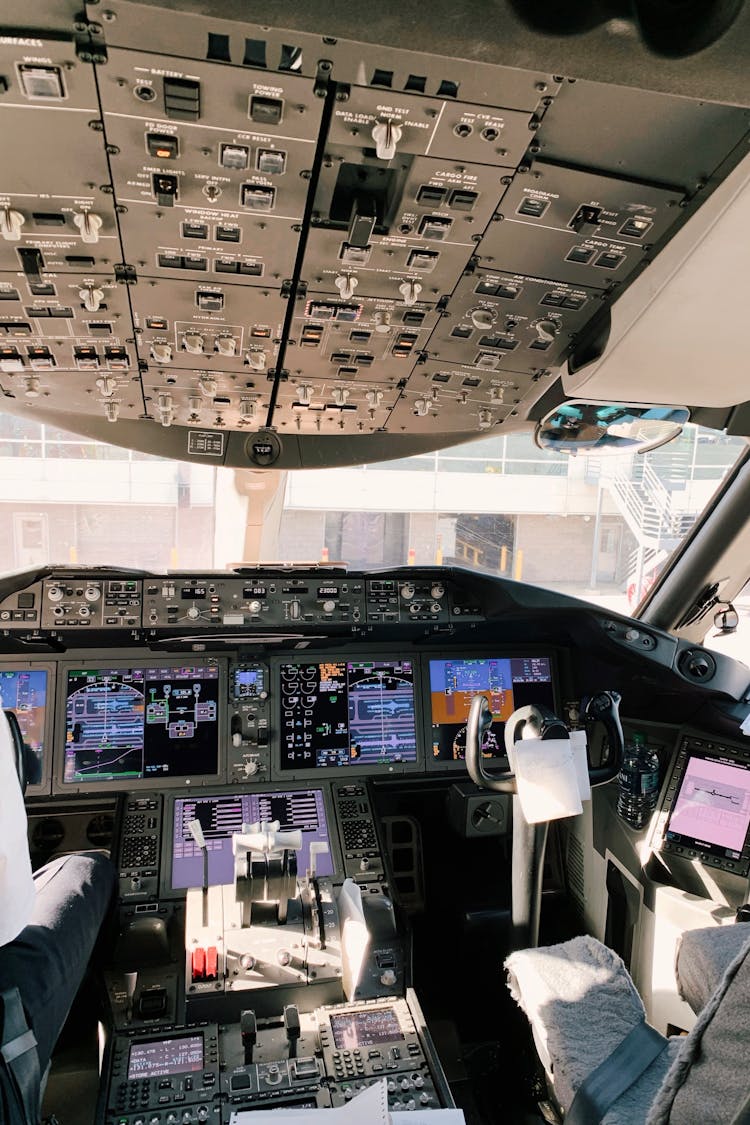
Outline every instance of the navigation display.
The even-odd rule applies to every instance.
[[[370,766],[417,761],[414,691],[414,666],[411,660],[382,660],[360,661],[332,660],[319,663],[281,664],[281,769],[288,770],[334,767],[353,765]]]
[[[493,718],[492,726],[484,733],[483,753],[486,758],[504,757],[504,725],[515,709],[528,704],[544,705],[553,711],[555,702],[550,659],[543,656],[510,657],[434,660],[429,661],[433,759],[441,762],[464,761],[466,745],[466,725],[473,696],[478,693],[486,695]]]
[[[750,763],[728,762],[719,758],[690,756],[687,761],[680,786],[666,827],[666,839],[674,844],[687,846],[729,860],[740,859],[750,825]]]
[[[404,1037],[397,1015],[391,1008],[371,1010],[329,1016],[336,1049],[349,1050],[390,1042],[403,1041]]]
[[[199,887],[203,884],[203,855],[193,838],[188,827],[190,820],[197,819],[202,827],[208,854],[208,885],[226,885],[234,882],[234,859],[231,835],[241,832],[244,824],[280,821],[280,831],[302,830],[303,847],[297,854],[297,871],[303,877],[310,864],[310,845],[315,842],[328,844],[328,851],[316,856],[316,874],[322,876],[334,874],[322,789],[297,791],[249,793],[181,798],[175,799],[172,832],[172,889]]]
[[[0,709],[14,711],[25,743],[38,760],[38,776],[41,777],[44,752],[44,739],[48,674],[46,670],[19,670],[7,668],[0,668]]]
[[[129,1081],[140,1079],[148,1079],[202,1071],[204,1064],[204,1049],[203,1036],[199,1034],[151,1041],[134,1043],[130,1048],[127,1077]]]
[[[154,666],[74,669],[67,672],[66,699],[66,738],[63,783],[100,782],[215,775],[218,768],[219,669],[214,666]]]

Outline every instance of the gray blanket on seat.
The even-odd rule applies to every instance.
[[[748,1097],[750,1090],[750,934],[745,926],[737,926],[745,939],[738,954],[727,969],[719,986],[703,1009],[689,1036],[681,1041],[681,1048],[669,1071],[647,1118],[647,1125],[738,1125],[747,1125],[750,1120]]]
[[[606,1059],[645,1014],[642,1002],[621,959],[609,949],[591,937],[579,937],[559,945],[516,952],[506,962],[511,992],[530,1020],[541,1055],[547,1054],[556,1097],[564,1110],[568,1109],[578,1088],[586,1077]],[[665,1039],[665,1049],[640,1078],[610,1109],[603,1120],[606,1125],[643,1125],[649,1108],[679,1046],[679,1041],[670,1042]]]

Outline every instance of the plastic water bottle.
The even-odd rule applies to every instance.
[[[659,761],[656,752],[648,748],[645,736],[641,733],[634,733],[625,746],[623,760],[618,779],[619,785],[617,808],[618,813],[623,820],[634,829],[641,829],[649,820],[656,805],[659,789]]]

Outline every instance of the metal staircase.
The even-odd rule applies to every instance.
[[[684,492],[690,473],[690,455],[682,452],[659,453],[602,459],[598,474],[601,485],[609,493],[636,540],[636,546],[628,560],[626,584],[635,591],[635,602],[640,601],[645,579],[684,538],[694,523],[699,513],[676,503],[676,496]]]

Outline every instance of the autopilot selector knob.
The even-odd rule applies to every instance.
[[[261,613],[262,606],[261,602],[257,600],[251,600],[248,606],[249,612],[254,615]]]
[[[47,591],[47,596],[50,601],[57,602],[61,600],[64,596],[64,592],[62,588],[58,586],[50,586]]]
[[[188,608],[187,613],[188,618],[194,620],[200,617],[200,609],[197,605],[193,604]]]
[[[408,601],[412,599],[415,595],[415,586],[411,583],[405,583],[401,588],[401,595],[404,600]]]
[[[101,589],[97,586],[90,585],[85,588],[84,595],[87,602],[97,602],[101,596]]]
[[[443,585],[439,583],[436,583],[432,585],[430,593],[433,599],[437,600],[443,597],[445,592],[445,589]]]
[[[289,604],[289,615],[292,620],[299,620],[302,615],[302,607],[300,601],[294,598]]]

